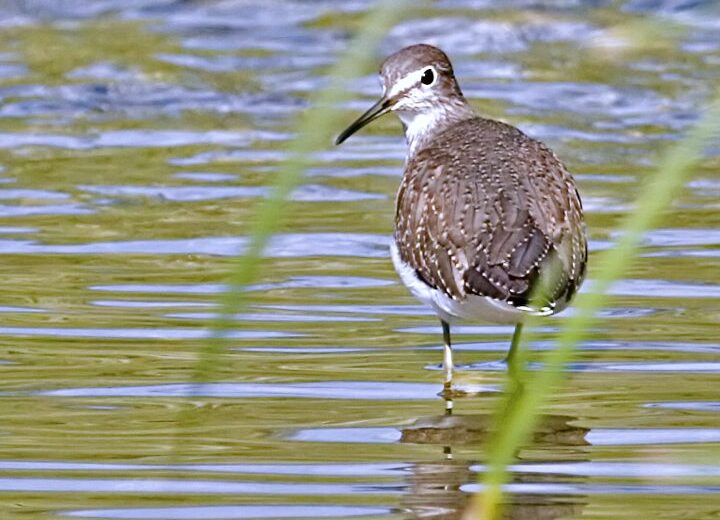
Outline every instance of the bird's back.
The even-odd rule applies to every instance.
[[[581,202],[571,175],[550,149],[511,126],[497,121],[477,117],[454,124],[433,136],[428,145],[409,157],[397,199],[395,238],[401,260],[414,270],[423,282],[460,302],[470,295],[486,296],[521,308],[529,306],[532,291],[541,271],[551,271],[550,282],[540,306],[551,312],[562,310],[583,280],[587,255],[587,247]]]

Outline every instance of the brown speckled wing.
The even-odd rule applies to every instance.
[[[519,306],[527,305],[540,271],[551,272],[546,301],[541,304],[559,310],[567,303],[579,286],[584,275],[587,251],[581,204],[571,176],[553,153],[541,143],[532,139],[513,127],[491,120],[477,118],[463,122],[436,136],[432,145],[421,150],[409,160],[398,194],[395,237],[401,259],[412,267],[425,283],[460,301],[470,294],[487,296]]]

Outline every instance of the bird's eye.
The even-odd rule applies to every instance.
[[[434,69],[431,67],[427,67],[423,72],[420,80],[422,84],[428,86],[432,85],[435,81],[436,77]]]

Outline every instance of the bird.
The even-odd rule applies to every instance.
[[[506,123],[478,115],[462,93],[448,56],[436,46],[418,44],[405,47],[386,58],[379,68],[383,96],[335,138],[337,146],[372,121],[391,111],[400,118],[408,147],[402,180],[397,193],[391,259],[402,282],[417,299],[431,307],[442,323],[444,392],[452,392],[453,368],[451,325],[464,320],[516,325],[505,361],[510,369],[516,356],[524,322],[529,315],[549,316],[565,309],[584,281],[587,263],[587,238],[581,198],[571,173],[548,146]]]

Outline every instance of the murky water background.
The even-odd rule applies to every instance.
[[[290,202],[292,216],[271,244],[262,281],[251,288],[253,305],[239,319],[233,348],[221,354],[218,382],[200,387],[187,399],[196,358],[233,256],[242,249],[254,205],[264,196],[290,135],[292,117],[307,107],[307,94],[326,83],[322,73],[344,47],[369,2],[108,0],[5,0],[0,2],[0,314],[0,515],[3,519],[100,518],[106,519],[457,518],[483,470],[483,445],[502,374],[486,363],[501,358],[509,343],[510,328],[469,323],[455,329],[461,381],[479,392],[456,401],[454,417],[442,417],[439,326],[432,314],[415,302],[397,281],[387,250],[404,146],[398,123],[390,117],[322,155]],[[514,470],[511,518],[717,518],[720,510],[720,149],[712,146],[709,159],[682,192],[662,228],[649,234],[641,260],[614,289],[614,302],[571,368],[569,384],[558,394],[534,446],[522,451]],[[421,40],[440,45],[453,57],[464,90],[481,113],[513,123],[551,144],[576,174],[587,210],[593,251],[608,247],[620,218],[665,149],[693,123],[720,80],[720,3],[672,0],[513,2],[448,0],[411,15],[384,40],[382,54]],[[348,122],[380,92],[371,72],[354,84],[354,101],[343,108]],[[558,320],[550,320],[537,351],[550,348]],[[660,23],[647,35],[641,21]],[[645,35],[641,48],[631,39]]]

